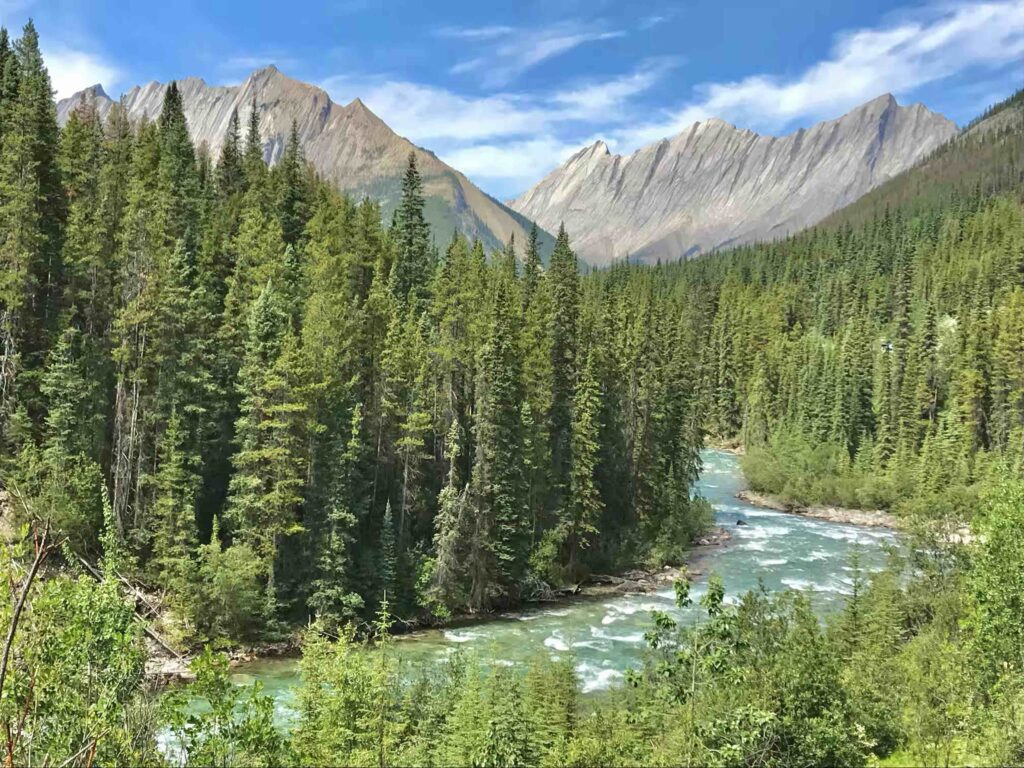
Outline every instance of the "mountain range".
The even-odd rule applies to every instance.
[[[461,173],[441,161],[436,155],[398,135],[358,98],[344,106],[334,103],[323,89],[285,76],[274,65],[255,71],[239,86],[212,86],[194,76],[177,81],[192,137],[197,146],[205,142],[214,158],[218,158],[233,110],[237,110],[244,131],[255,99],[267,162],[279,160],[294,121],[307,159],[324,178],[356,197],[368,196],[380,201],[387,221],[399,200],[401,181],[410,152],[415,152],[424,187],[426,214],[438,242],[445,243],[455,228],[472,238],[479,238],[489,249],[501,246],[512,236],[524,243],[532,223],[479,189]],[[156,118],[161,111],[167,84],[153,82],[130,89],[122,98],[130,119]],[[92,102],[103,117],[115,103],[98,84],[57,103],[58,119],[62,125],[83,99]],[[553,240],[544,232],[541,237],[541,251],[550,250]]]
[[[957,134],[956,124],[919,104],[900,106],[892,95],[882,95],[837,118],[779,137],[759,134],[714,118],[696,123],[678,135],[655,142],[626,156],[613,154],[602,140],[585,147],[517,199],[503,205],[429,151],[398,135],[359,99],[341,107],[323,89],[289,78],[272,66],[255,71],[239,86],[212,86],[195,76],[178,81],[193,139],[218,157],[233,110],[245,126],[255,99],[267,162],[279,159],[294,121],[307,158],[322,176],[353,196],[379,199],[386,220],[397,203],[409,152],[415,152],[424,183],[427,217],[440,243],[456,229],[494,249],[513,236],[523,243],[534,220],[542,229],[542,252],[551,250],[551,233],[564,224],[581,259],[598,267],[626,257],[647,261],[688,257],[739,244],[785,236],[817,223],[918,163]],[[121,98],[131,120],[158,117],[167,85],[153,82],[130,90]],[[104,117],[115,102],[98,85],[58,102],[58,118],[61,124],[83,99],[92,102]]]
[[[696,123],[676,136],[650,144],[627,156],[612,154],[602,140],[580,151],[509,205],[541,226],[553,230],[563,222],[580,257],[597,266],[628,256],[642,260],[676,259],[739,244],[785,236],[810,226],[910,167],[957,134],[956,124],[918,104],[903,107],[888,93],[866,103],[843,116],[781,137],[761,135],[714,118]]]

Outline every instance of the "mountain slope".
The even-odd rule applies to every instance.
[[[509,205],[550,231],[563,221],[581,257],[597,265],[627,256],[674,259],[744,242],[785,236],[817,222],[907,168],[953,136],[957,126],[920,105],[901,107],[890,94],[871,101],[835,120],[827,121],[779,138],[739,129],[717,118],[697,123],[677,136],[651,144],[626,157],[611,154],[603,141],[584,149]]]
[[[828,217],[821,226],[857,225],[869,221],[886,210],[898,210],[908,216],[926,210],[954,195],[966,196],[980,193],[984,195],[1024,189],[1024,89],[1002,102],[992,107],[971,123],[958,135],[932,152],[916,165],[876,188],[857,201]]]
[[[288,77],[272,66],[254,72],[240,86],[210,86],[197,77],[178,81],[190,130],[197,145],[205,142],[214,158],[218,157],[233,109],[237,109],[242,127],[246,125],[255,95],[267,160],[273,164],[281,155],[294,120],[307,158],[323,177],[355,196],[367,195],[381,201],[386,221],[398,200],[401,180],[410,150],[415,152],[424,184],[427,214],[438,242],[446,243],[455,227],[471,238],[480,238],[489,248],[497,247],[513,235],[523,244],[529,227],[522,217],[480,190],[463,175],[427,151],[400,137],[358,99],[343,107],[331,101],[326,91]],[[155,82],[129,90],[122,99],[131,119],[155,118],[161,111],[166,85]],[[104,116],[114,103],[98,85],[58,102],[58,117],[62,124],[83,98],[92,101]],[[552,241],[545,233],[542,245],[549,251]]]

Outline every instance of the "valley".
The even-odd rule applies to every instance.
[[[420,8],[345,8],[346,47],[328,41],[339,15],[249,9],[245,23],[190,25],[216,9],[177,7],[147,7],[146,25],[166,10],[201,43],[152,67],[136,40],[117,41],[133,70],[102,66],[26,18],[17,38],[0,28],[0,567],[9,587],[0,603],[0,758],[6,765],[351,766],[998,766],[1024,763],[1024,186],[1024,96],[1006,87],[1007,50],[1024,50],[1024,15],[1012,0],[919,10],[911,20],[837,32],[828,52],[794,44],[770,75],[740,65],[788,30],[779,25],[721,60],[722,80],[697,81],[677,51],[685,19],[564,19],[529,30],[517,19],[469,27],[458,13],[409,24]],[[303,56],[209,55],[209,28],[246,36],[252,21],[280,31],[314,19],[322,26]],[[673,25],[672,48],[609,73],[596,58],[549,84],[554,64],[656,41],[660,25]],[[159,689],[146,674],[157,645],[188,682]],[[257,647],[294,650],[295,657],[231,666],[231,654]],[[526,191],[505,205],[469,179]],[[906,99],[931,94],[965,125]],[[437,153],[391,130],[393,123],[438,141]],[[285,60],[310,81],[295,80],[262,59]],[[156,52],[186,36],[147,37]],[[414,81],[428,71],[458,91]],[[109,97],[99,80],[128,88],[117,102]],[[668,78],[689,83],[682,102]]]

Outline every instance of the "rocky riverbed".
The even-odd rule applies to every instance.
[[[775,497],[746,489],[738,492],[735,496],[742,501],[757,507],[838,523],[861,526],[897,529],[902,527],[898,518],[887,512],[879,510],[863,510],[831,506],[808,506],[785,502]]]

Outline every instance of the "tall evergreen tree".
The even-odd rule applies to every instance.
[[[563,225],[558,234],[547,277],[550,288],[552,310],[550,331],[551,337],[551,402],[548,416],[551,442],[552,476],[555,491],[563,500],[570,487],[572,416],[572,405],[578,373],[579,277],[576,257],[570,246],[568,236]]]
[[[394,236],[396,244],[396,254],[391,279],[392,291],[403,301],[413,297],[421,297],[425,294],[430,273],[430,252],[429,229],[424,214],[423,187],[414,152],[410,153],[402,185],[401,198],[394,218]]]
[[[240,128],[238,112],[235,108],[231,115],[217,167],[217,186],[221,195],[226,198],[241,194],[244,190],[245,178],[243,155],[240,145]]]

